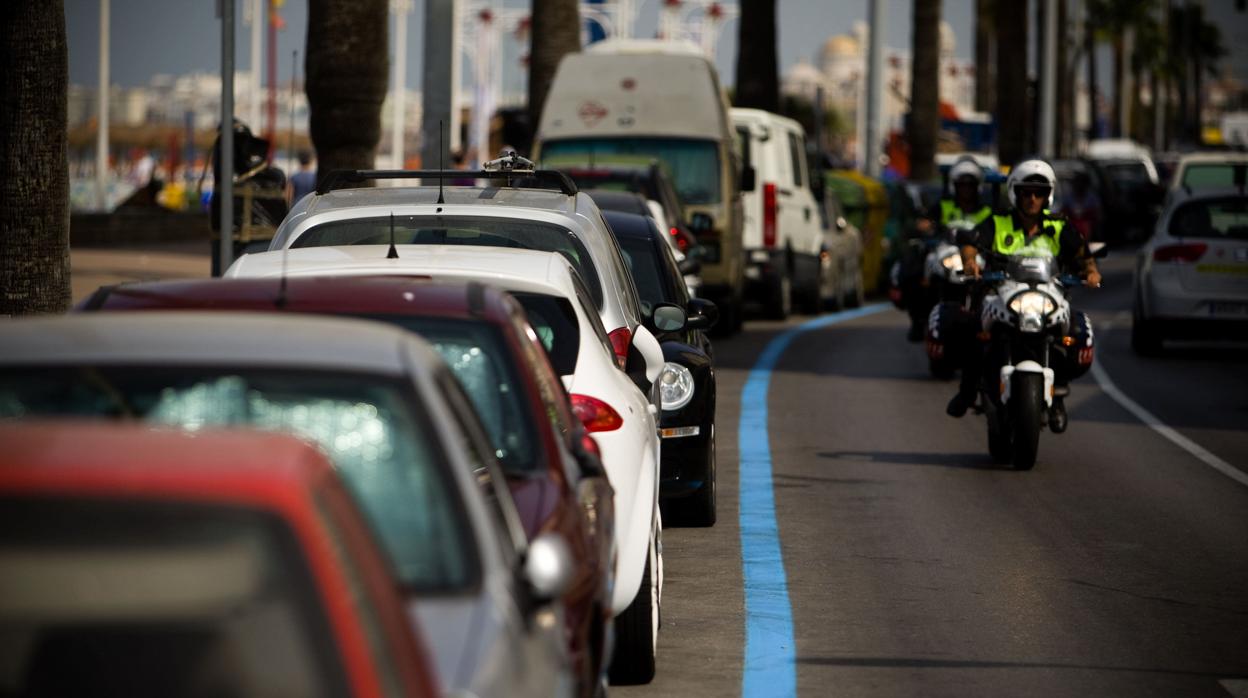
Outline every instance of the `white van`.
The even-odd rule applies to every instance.
[[[811,187],[804,130],[798,122],[776,114],[756,109],[732,108],[730,114],[740,142],[743,171],[743,246],[746,262],[746,298],[762,305],[768,315],[776,319],[786,319],[793,305],[812,313],[820,310],[820,253],[823,248],[825,221]]]
[[[666,164],[701,249],[702,295],[718,303],[721,313],[721,325],[726,331],[740,327],[745,281],[741,242],[742,218],[739,164],[726,100],[713,65],[693,45],[652,40],[615,39],[594,43],[583,52],[564,56],[544,105],[533,148],[534,160],[578,160],[586,165],[610,163],[613,157],[646,156],[658,158]]]

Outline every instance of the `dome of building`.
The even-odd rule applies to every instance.
[[[852,36],[843,34],[830,37],[824,44],[822,50],[823,56],[854,56],[860,54],[860,48],[857,40]]]

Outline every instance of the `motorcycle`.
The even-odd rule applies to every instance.
[[[927,327],[925,335],[925,347],[929,360],[929,371],[934,377],[945,380],[952,378],[963,357],[963,352],[972,350],[975,344],[974,336],[978,333],[978,317],[973,313],[967,286],[963,274],[961,253],[955,242],[958,230],[973,227],[971,223],[955,222],[927,256],[925,261],[923,283],[927,290],[931,304],[927,310]],[[982,256],[976,256],[981,268],[984,262]]]
[[[1037,459],[1040,432],[1047,424],[1055,434],[1065,430],[1064,420],[1058,425],[1051,410],[1054,398],[1055,370],[1064,370],[1072,378],[1086,371],[1092,360],[1092,334],[1086,316],[1076,312],[1073,323],[1068,298],[1068,290],[1083,283],[1079,277],[1056,273],[1056,260],[1045,257],[1008,257],[1003,272],[984,272],[981,282],[988,287],[982,303],[981,326],[990,336],[988,368],[983,377],[981,406],[987,419],[989,453],[997,463],[1012,463],[1017,470],[1030,470]]]

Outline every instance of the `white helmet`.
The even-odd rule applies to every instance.
[[[948,174],[948,183],[947,188],[949,195],[954,196],[956,181],[962,178],[970,177],[975,179],[977,188],[983,183],[983,171],[977,161],[970,157],[962,157],[953,165]]]
[[[1055,172],[1047,162],[1038,159],[1024,160],[1012,169],[1007,181],[1007,193],[1009,201],[1012,207],[1017,207],[1015,187],[1019,185],[1030,183],[1040,184],[1042,179],[1048,185],[1050,192],[1044,208],[1051,208],[1056,192],[1057,180]]]

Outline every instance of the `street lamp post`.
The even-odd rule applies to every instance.
[[[108,195],[107,186],[109,138],[109,80],[110,0],[100,0],[99,74],[97,133],[96,172],[96,183],[97,205],[100,211],[108,211]]]
[[[395,56],[392,93],[393,97],[391,128],[392,165],[393,169],[403,169],[405,162],[405,121],[407,30],[408,13],[411,9],[411,0],[392,0],[391,5],[395,23]]]

